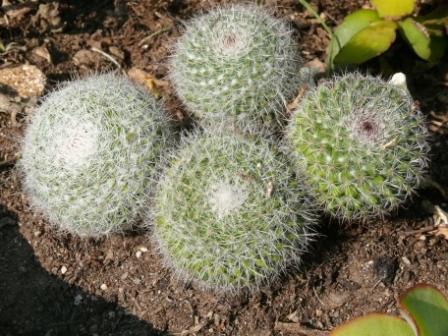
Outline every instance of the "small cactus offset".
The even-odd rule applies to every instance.
[[[23,175],[24,188],[30,198],[31,204],[45,215],[54,226],[61,230],[83,235],[95,236],[123,230],[130,227],[148,196],[148,190],[161,154],[172,136],[169,120],[155,99],[131,83],[125,78],[111,74],[104,74],[70,82],[49,94],[35,112],[24,137],[22,158],[20,164]]]
[[[381,217],[397,207],[411,195],[418,186],[426,171],[428,159],[427,133],[421,113],[416,110],[404,83],[395,81],[387,82],[380,79],[355,73],[337,77],[319,86],[303,98],[292,117],[288,131],[288,141],[297,160],[297,164],[308,180],[314,197],[329,214],[346,219],[364,219]]]
[[[267,144],[223,134],[193,135],[174,156],[155,194],[155,208],[149,219],[154,223],[155,240],[168,265],[180,279],[196,281],[199,285],[209,289],[235,291],[245,287],[252,288],[276,278],[285,270],[286,265],[298,263],[309,239],[308,232],[314,218],[302,186],[294,177],[292,170],[279,154]]]
[[[298,53],[298,47],[293,38],[291,28],[283,22],[272,17],[263,10],[255,6],[234,5],[230,7],[218,8],[205,15],[197,17],[188,25],[185,33],[177,43],[171,64],[170,76],[178,95],[194,116],[203,125],[208,125],[225,120],[245,132],[256,133],[263,131],[267,134],[272,134],[285,120],[284,113],[286,102],[296,95],[300,81],[299,72],[301,63]]]

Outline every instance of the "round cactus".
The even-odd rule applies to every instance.
[[[411,97],[405,87],[373,77],[359,74],[348,74],[324,83],[307,94],[301,102],[294,113],[288,129],[288,140],[297,160],[297,164],[308,180],[314,197],[330,214],[347,219],[353,219],[379,217],[390,212],[411,195],[418,185],[426,171],[428,159],[427,133],[421,113],[416,110]]]
[[[29,196],[32,205],[43,212],[51,224],[64,231],[93,236],[119,231],[130,227],[148,196],[148,189],[162,151],[165,149],[171,136],[171,130],[167,116],[154,98],[132,84],[125,78],[111,74],[104,74],[70,82],[49,94],[34,113],[24,138],[22,158],[20,164],[23,174],[24,188]]]
[[[243,287],[251,288],[278,277],[289,263],[297,264],[309,238],[308,231],[314,220],[302,186],[282,156],[269,145],[217,132],[217,135],[197,135],[190,138],[173,158],[155,194],[155,209],[151,216],[156,242],[169,267],[181,278],[195,281],[207,288],[235,291]]]
[[[295,95],[301,82],[299,73],[301,62],[298,53],[298,47],[293,38],[291,27],[255,6],[235,5],[230,7],[218,8],[205,15],[195,18],[187,27],[185,33],[177,43],[172,60],[170,76],[178,95],[200,123],[207,125],[223,120],[230,121],[243,131],[252,132],[267,131],[270,135],[285,120],[283,112],[287,101]]]

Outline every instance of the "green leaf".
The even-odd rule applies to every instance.
[[[352,13],[345,17],[343,21],[335,30],[331,41],[327,50],[327,63],[332,67],[334,59],[340,51],[352,38],[354,36],[362,30],[369,26],[373,22],[380,21],[380,19],[377,12],[373,10],[362,9]]]
[[[409,318],[415,326],[419,336],[448,336],[448,301],[442,293],[433,287],[425,285],[419,285],[411,289],[400,298],[400,306],[407,318]]]
[[[359,64],[379,55],[388,49],[394,41],[396,37],[396,31],[397,26],[395,22],[383,20],[370,23],[367,27],[355,34],[347,44],[341,49],[339,53],[334,59],[334,63],[345,64]]]
[[[418,56],[426,60],[430,58],[431,54],[430,45],[430,41],[431,39],[429,33],[423,25],[417,22],[411,18],[408,18],[403,21],[399,22],[399,31],[402,36],[414,50]]]
[[[376,8],[381,18],[398,19],[402,17],[410,14],[415,10],[416,0],[371,0],[372,5]]]
[[[411,327],[403,320],[399,318],[390,316],[383,314],[370,314],[351,321],[343,325],[338,327],[330,333],[330,336],[415,336]]]
[[[418,56],[427,61],[436,62],[442,57],[446,47],[447,42],[445,37],[434,29],[430,32],[425,26],[411,18],[408,18],[403,21],[399,22],[399,28],[400,34],[410,46],[411,46]]]

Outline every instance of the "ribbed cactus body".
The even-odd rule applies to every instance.
[[[276,151],[266,144],[228,135],[218,134],[198,135],[191,137],[173,157],[169,168],[161,181],[154,200],[155,210],[151,217],[154,223],[156,241],[168,264],[179,277],[197,282],[207,288],[236,291],[242,287],[253,287],[278,277],[290,261],[297,265],[308,240],[307,230],[314,220],[302,186],[293,176],[292,169]]]
[[[110,74],[104,74],[70,82],[48,95],[34,113],[25,134],[22,157],[20,164],[23,174],[24,187],[30,198],[32,204],[46,215],[51,223],[62,230],[85,235],[99,235],[122,230],[132,224],[147,198],[148,188],[155,172],[155,167],[171,136],[171,130],[168,119],[155,99],[130,83],[127,79]]]
[[[269,133],[282,124],[286,102],[296,94],[300,81],[299,72],[301,63],[298,54],[298,47],[293,38],[291,28],[280,20],[274,18],[258,7],[237,5],[230,7],[218,8],[205,15],[197,17],[188,24],[185,32],[178,42],[172,59],[170,75],[177,93],[193,115],[204,125],[209,125],[217,121],[225,120],[230,121],[243,131],[254,132],[263,131]]]
[[[416,189],[424,174],[427,166],[428,156],[427,134],[422,115],[415,108],[411,97],[405,88],[373,77],[356,74],[348,74],[322,84],[305,96],[294,113],[288,129],[288,139],[300,169],[308,180],[315,198],[329,213],[347,219],[377,217],[389,212],[403,202]]]

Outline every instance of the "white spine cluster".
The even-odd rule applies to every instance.
[[[201,135],[197,134],[186,139],[180,150],[174,154],[155,194],[155,208],[147,220],[154,225],[154,237],[161,254],[176,276],[185,280],[193,280],[203,287],[217,290],[236,291],[244,287],[253,289],[277,278],[290,266],[298,265],[309,240],[309,231],[315,220],[302,182],[295,178],[291,168],[283,156],[266,142],[249,140],[242,137],[216,132]]]
[[[172,60],[170,75],[177,93],[192,114],[205,126],[225,121],[245,132],[257,134],[271,134],[284,124],[285,118],[284,114],[286,102],[293,98],[301,81],[300,76],[301,61],[298,55],[298,47],[292,36],[292,30],[288,25],[255,6],[236,5],[229,7],[219,8],[205,15],[200,16],[191,21],[184,34],[177,43]]]
[[[59,229],[83,235],[95,236],[123,230],[133,223],[148,197],[148,193],[160,156],[172,140],[172,133],[168,118],[155,99],[122,77],[111,74],[105,74],[71,82],[49,94],[35,112],[24,137],[22,158],[20,164],[23,174],[24,187],[33,205],[44,213],[52,224]]]

